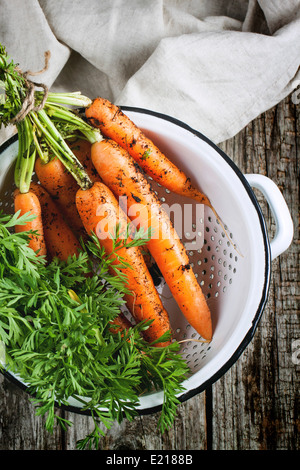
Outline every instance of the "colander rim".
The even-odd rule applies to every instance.
[[[265,261],[264,282],[260,302],[252,321],[252,325],[231,357],[208,379],[197,387],[187,391],[178,396],[178,400],[182,403],[208,389],[228,371],[234,364],[249,344],[253,338],[267,302],[270,284],[271,272],[271,254],[269,237],[264,216],[262,210],[250,185],[241,171],[229,156],[212,141],[198,130],[196,130],[184,122],[176,118],[163,113],[139,107],[124,106],[119,107],[124,111],[149,115],[167,121],[180,127],[186,130],[206,143],[214,149],[225,161],[229,165],[241,182],[253,205],[257,213],[261,231],[265,255]],[[31,396],[35,396],[28,391],[28,387],[9,372],[0,368],[1,373],[9,380]],[[72,405],[57,404],[57,408],[78,414],[90,416],[92,414],[88,411]],[[140,415],[147,415],[159,412],[162,408],[162,404],[144,408],[138,408],[136,412]],[[19,135],[15,134],[0,145],[0,154],[17,140]]]

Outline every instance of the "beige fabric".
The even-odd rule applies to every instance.
[[[80,91],[90,97],[103,96],[120,105],[146,108],[173,116],[201,132],[217,143],[233,136],[249,122],[262,112],[270,108],[296,89],[300,82],[300,0],[294,0],[177,0],[0,0],[0,41],[24,70],[40,70],[43,65],[44,50],[50,49],[52,54],[49,70],[42,76],[36,78],[52,87],[53,91]]]

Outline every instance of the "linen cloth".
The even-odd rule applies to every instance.
[[[91,98],[102,96],[117,104],[145,108],[175,117],[201,132],[217,144],[233,136],[258,115],[276,104],[292,92],[296,94],[300,81],[300,0],[172,0],[0,0],[0,41],[14,60],[22,69],[36,71],[44,67],[44,51],[51,50],[51,57],[48,71],[33,79],[47,84],[54,91],[80,91]],[[11,129],[1,130],[1,139],[7,137]]]

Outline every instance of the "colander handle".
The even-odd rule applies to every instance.
[[[281,192],[277,185],[269,178],[263,175],[255,174],[247,174],[245,176],[250,186],[256,188],[262,192],[270,208],[275,221],[276,227],[275,235],[270,242],[271,258],[273,260],[285,251],[290,245],[292,241],[294,232],[293,222],[290,213],[289,209]]]

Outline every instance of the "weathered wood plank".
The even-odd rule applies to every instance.
[[[45,428],[45,417],[35,416],[35,409],[27,393],[22,390],[1,374],[0,375],[0,450],[61,450],[62,446],[61,433],[61,429],[56,426],[52,435]]]
[[[114,423],[110,430],[106,430],[102,427],[105,432],[105,436],[101,440],[100,448],[107,450],[150,450],[173,449],[202,450],[207,449],[205,393],[202,393],[179,406],[177,416],[173,425],[170,430],[162,435],[157,429],[160,412],[150,415],[138,416],[131,422],[125,420],[120,424]],[[67,413],[66,418],[73,422],[73,426],[68,430],[66,437],[65,448],[70,450],[75,448],[77,441],[93,430],[92,418],[72,413]]]

